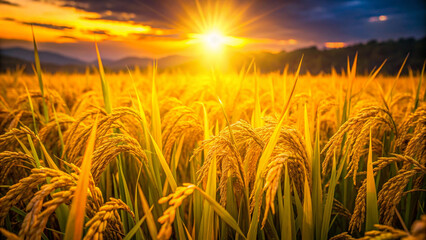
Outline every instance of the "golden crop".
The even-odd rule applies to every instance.
[[[83,74],[40,74],[39,83],[36,76],[14,73],[0,74],[0,232],[9,239],[152,239],[330,239],[424,239],[426,229],[424,213],[426,158],[426,96],[422,72],[412,72],[407,76],[383,76],[377,71],[368,76],[357,76],[355,63],[346,73],[322,75],[275,73],[263,74],[253,73],[253,66],[247,66],[239,73],[221,73],[215,70],[207,74],[189,75],[178,71],[157,73],[156,68],[104,74],[103,69],[99,72]]]

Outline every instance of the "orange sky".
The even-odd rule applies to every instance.
[[[121,0],[113,1],[91,0],[0,0],[0,24],[2,28],[0,38],[0,48],[21,47],[32,49],[31,25],[33,25],[35,34],[40,50],[55,52],[88,61],[95,60],[94,41],[98,41],[102,57],[116,59],[128,56],[149,57],[162,57],[175,54],[186,55],[200,54],[206,48],[200,40],[205,39],[209,32],[221,32],[224,36],[220,42],[229,43],[228,49],[234,49],[238,51],[263,51],[276,52],[314,46],[321,48],[337,48],[360,42],[366,42],[372,39],[380,40],[397,39],[403,37],[423,37],[425,33],[423,24],[425,15],[424,0],[410,0],[406,2],[379,0],[368,1],[364,0],[288,0],[284,1],[276,0]]]
[[[0,4],[2,33],[3,45],[12,44],[16,40],[23,40],[22,45],[32,40],[31,29],[31,24],[33,24],[37,42],[42,45],[48,42],[51,49],[61,52],[61,45],[66,49],[78,43],[82,46],[89,45],[95,41],[100,42],[101,50],[103,43],[105,48],[117,48],[108,57],[133,55],[138,56],[160,57],[173,54],[195,54],[194,49],[200,50],[199,45],[191,36],[203,33],[201,32],[190,32],[187,21],[177,25],[182,29],[152,27],[148,24],[143,24],[132,21],[118,21],[101,19],[100,13],[88,12],[71,7],[64,7],[48,1],[17,0],[10,0],[10,4]],[[285,46],[295,45],[298,41],[294,39],[277,39],[240,37],[235,36],[239,39],[239,45],[232,47],[247,50],[256,50],[261,49],[273,51],[279,51]],[[214,22],[193,25],[191,30],[206,31],[211,27],[221,31],[221,28],[235,28],[235,26],[226,26],[227,20],[225,16]],[[183,18],[195,22],[203,22],[204,20],[189,10],[186,14],[193,14]],[[228,6],[230,12],[233,6]],[[126,18],[123,12],[122,20]],[[228,36],[233,37],[231,31]],[[81,56],[82,60],[87,56]],[[241,16],[242,22],[244,16]]]

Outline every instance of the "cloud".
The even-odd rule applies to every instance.
[[[58,37],[62,39],[66,39],[75,40],[73,41],[81,40],[79,38],[71,36],[63,35],[65,36],[63,36]]]
[[[16,3],[13,3],[9,1],[5,0],[0,0],[0,4],[12,6],[19,7],[22,6]]]
[[[109,32],[106,30],[91,30],[87,31],[87,33],[92,34],[103,35],[110,36]]]
[[[132,21],[136,18],[136,14],[132,13],[122,12],[113,12],[109,10],[106,11],[100,14],[101,16],[102,17],[94,18],[86,18],[88,19],[95,20],[100,19],[104,20],[117,21]]]
[[[15,21],[15,19],[13,18],[7,17],[3,17],[5,18],[1,18],[1,20],[10,21]]]
[[[347,45],[343,42],[326,42],[325,45],[326,48],[342,48],[346,46]]]
[[[45,28],[57,30],[69,30],[74,29],[74,27],[62,25],[58,25],[46,23],[34,22],[19,21],[13,18],[7,17],[3,18],[1,18],[1,20],[10,21],[18,23],[25,25],[31,25]]]
[[[165,4],[161,3],[162,1],[148,0],[143,1],[137,0],[110,1],[86,0],[64,0],[62,4],[63,7],[72,7],[89,12],[92,12],[100,14],[99,20],[100,19],[118,21],[133,21],[143,23],[149,22],[155,19],[159,19],[163,20],[163,17],[161,17],[161,12],[163,12],[165,8]],[[174,3],[171,1],[164,1],[170,3]],[[161,24],[165,23],[161,20]]]
[[[389,18],[385,15],[382,15],[378,16],[374,16],[369,18],[368,21],[371,22],[381,22],[389,20],[387,19]]]
[[[44,23],[32,22],[18,22],[25,25],[30,25],[37,26],[50,29],[59,30],[70,30],[75,28],[73,27],[61,25],[48,24]]]

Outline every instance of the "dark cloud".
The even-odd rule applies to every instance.
[[[1,18],[1,20],[10,21],[15,21],[15,19],[13,18],[7,17],[3,17],[5,18]]]
[[[0,0],[0,4],[2,4],[12,6],[19,7],[20,5],[16,3],[13,3],[9,1],[5,0]]]
[[[40,27],[52,29],[57,30],[70,30],[75,28],[73,27],[61,25],[48,24],[44,23],[32,22],[20,22],[21,24],[28,25],[38,26]]]
[[[164,12],[165,6],[164,1],[169,3],[172,1],[138,0],[127,0],[123,1],[107,0],[103,1],[93,0],[64,0],[62,6],[67,7],[72,7],[90,12],[94,12],[101,15],[100,19],[111,20],[128,21],[145,22],[143,23],[149,22],[153,20],[158,19],[164,20],[162,16],[161,12]],[[166,23],[166,21],[161,21],[162,24]]]
[[[50,24],[46,23],[32,22],[19,21],[13,18],[5,17],[7,18],[0,18],[3,20],[10,21],[26,25],[31,25],[46,28],[57,30],[69,30],[74,29],[74,27],[61,25]]]
[[[80,39],[72,36],[63,35],[65,36],[61,36],[58,38],[65,39],[78,40]]]
[[[108,36],[110,35],[108,31],[104,30],[90,30],[86,32],[89,32],[87,33],[93,34],[104,35]]]

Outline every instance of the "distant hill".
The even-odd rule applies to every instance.
[[[321,72],[330,73],[332,66],[339,72],[347,67],[347,58],[350,57],[352,63],[355,53],[358,53],[357,72],[360,74],[368,74],[375,67],[379,67],[385,59],[387,61],[381,71],[381,73],[389,74],[393,75],[397,73],[407,54],[410,54],[406,64],[405,73],[407,72],[407,66],[414,70],[421,70],[423,64],[426,59],[426,37],[418,40],[411,38],[378,42],[374,40],[370,41],[365,44],[357,44],[343,48],[337,49],[327,49],[321,50],[315,47],[306,48],[288,52],[284,51],[276,54],[266,53],[253,53],[245,57],[249,58],[254,57],[257,65],[261,71],[266,72],[282,70],[287,63],[290,71],[295,71],[302,55],[304,56],[302,66],[302,72],[308,71],[316,75]]]
[[[144,68],[152,64],[153,60],[153,59],[149,58],[131,57],[126,57],[121,59],[113,61],[112,60],[106,61],[102,61],[106,68],[108,68],[112,70],[119,70],[124,69],[127,67],[133,68],[131,67],[138,66]],[[188,62],[193,59],[191,58],[177,55],[173,55],[158,59],[158,65],[161,69],[180,65],[184,63]]]
[[[87,66],[97,66],[97,60],[89,62],[87,62],[70,57],[46,51],[39,51],[39,56],[42,67],[44,71],[53,72],[61,71],[70,72],[84,72]],[[5,49],[0,49],[0,71],[3,72],[9,69],[14,69],[18,66],[26,66],[26,72],[32,72],[31,66],[34,62],[34,54],[33,50],[22,48],[9,48]],[[102,59],[103,64],[107,71],[116,71],[124,69],[127,67],[133,68],[134,66],[138,66],[144,69],[154,61],[150,58],[130,57],[126,57],[118,60]],[[191,58],[177,55],[173,55],[158,59],[158,63],[161,68],[165,68],[175,66],[177,66],[192,60]]]
[[[54,53],[47,51],[39,51],[39,57],[41,62],[45,63],[49,63],[57,65],[82,65],[86,64],[85,62],[77,59]],[[33,62],[34,60],[34,55],[33,50],[30,50],[22,48],[9,48],[5,49],[0,49],[0,55],[14,58],[23,60],[29,62]]]
[[[343,48],[337,49],[319,49],[316,47],[311,47],[288,52],[284,51],[278,53],[258,52],[245,53],[241,52],[236,52],[229,54],[228,58],[229,68],[235,70],[239,70],[244,64],[248,64],[254,57],[257,67],[263,72],[282,71],[286,65],[289,65],[289,71],[293,73],[296,69],[302,55],[304,56],[302,67],[302,74],[308,71],[313,74],[317,74],[322,72],[329,73],[333,66],[339,73],[342,69],[346,69],[348,55],[352,61],[355,54],[358,53],[357,73],[362,74],[368,74],[374,67],[378,67],[386,58],[387,61],[380,73],[389,74],[396,74],[408,52],[410,54],[406,66],[414,70],[421,70],[423,64],[426,59],[426,38],[419,39],[409,38],[406,39],[392,40],[381,42],[373,40],[363,44],[357,44]],[[86,62],[63,55],[45,51],[39,51],[40,60],[44,71],[53,72],[61,71],[68,72],[84,72],[88,66],[96,66],[98,61]],[[26,66],[26,72],[31,73],[32,71],[31,65],[34,61],[33,51],[22,48],[10,48],[6,49],[0,49],[0,72],[4,72],[8,69],[14,70],[17,65],[22,66]],[[202,63],[202,59],[174,55],[158,59],[159,70],[170,69],[179,69],[190,72],[210,70],[210,67]],[[117,60],[103,59],[103,63],[106,71],[115,71],[122,70],[128,67],[138,66],[142,69],[153,63],[151,58],[130,57],[132,56]],[[404,74],[407,72],[405,67]]]
[[[115,70],[123,69],[127,66],[131,67],[134,66],[146,67],[147,66],[152,62],[152,60],[148,58],[131,57],[127,57],[115,61],[111,61],[107,63],[104,64],[105,66]]]

